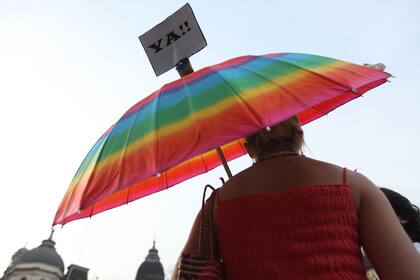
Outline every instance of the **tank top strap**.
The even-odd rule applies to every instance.
[[[343,169],[342,183],[343,185],[347,185],[347,169],[345,166]]]

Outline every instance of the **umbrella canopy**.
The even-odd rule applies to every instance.
[[[97,141],[80,166],[56,213],[54,224],[64,224],[73,220],[91,216],[167,188],[197,175],[213,169],[221,164],[215,148],[220,146],[227,160],[232,160],[244,154],[243,137],[295,115],[305,124],[322,116],[341,105],[360,96],[367,91],[385,82],[390,75],[378,70],[326,57],[305,54],[287,53],[278,53],[258,56],[241,56],[216,65],[207,67],[167,84],[133,106]]]

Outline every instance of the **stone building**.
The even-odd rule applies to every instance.
[[[164,270],[159,258],[158,253],[158,251],[155,246],[155,242],[154,240],[153,245],[153,246],[149,251],[148,255],[146,256],[145,260],[140,266],[138,269],[135,280],[164,280],[165,275],[164,274]]]
[[[65,272],[65,268],[64,263],[61,257],[57,252],[55,248],[55,243],[52,239],[52,233],[49,238],[45,240],[37,247],[31,250],[24,248],[19,249],[12,257],[11,261],[0,280],[87,280],[88,269],[83,267],[72,264],[68,267],[66,275]]]

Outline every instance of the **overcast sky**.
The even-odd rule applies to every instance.
[[[129,107],[167,82],[177,78],[175,69],[157,78],[137,38],[183,5],[185,1],[100,1],[96,0],[46,1],[0,0],[0,205],[1,236],[0,243],[0,273],[5,270],[13,253],[21,247],[33,248],[48,236],[55,212],[72,178],[84,157],[95,142]],[[276,52],[300,52],[324,55],[358,63],[384,62],[395,79],[305,127],[307,155],[359,170],[381,186],[393,188],[420,204],[419,162],[420,154],[419,66],[420,62],[420,2],[415,0],[289,1],[193,1],[191,5],[208,43],[207,47],[192,57],[191,62],[196,69],[240,55]],[[200,206],[203,187],[207,182],[219,186],[218,177],[224,173],[218,169],[167,190],[87,219],[72,222],[55,232],[56,248],[67,266],[73,263],[91,268],[91,278],[95,275],[104,280],[134,279],[138,267],[144,259],[156,235],[156,245],[166,272],[171,269],[186,239],[193,220]],[[231,163],[234,173],[249,166],[251,161],[247,156]]]

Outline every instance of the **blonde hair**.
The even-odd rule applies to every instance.
[[[259,131],[252,135],[246,137],[246,142],[248,147],[252,149],[258,159],[266,155],[274,152],[281,151],[300,152],[303,144],[303,131],[301,128],[299,120],[296,116],[290,118],[273,126],[268,129],[264,129]]]

